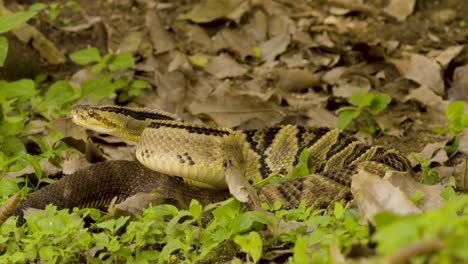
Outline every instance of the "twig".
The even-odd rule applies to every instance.
[[[428,253],[435,252],[443,248],[444,248],[444,243],[440,240],[431,240],[427,241],[420,241],[408,246],[401,249],[397,251],[388,257],[385,263],[388,264],[406,263],[406,261],[415,256],[422,254]]]

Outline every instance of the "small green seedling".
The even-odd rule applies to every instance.
[[[389,95],[381,93],[367,93],[360,89],[359,90],[355,90],[349,98],[348,101],[352,106],[348,106],[342,107],[337,110],[338,116],[338,128],[343,129],[347,127],[354,120],[359,117],[363,115],[369,116],[374,116],[378,114],[384,110],[388,105],[391,101],[391,97]],[[373,134],[377,132],[376,128],[372,126],[360,127],[362,129]]]
[[[443,134],[449,132],[456,135],[461,133],[464,129],[468,127],[468,114],[465,113],[464,105],[464,101],[457,100],[459,101],[454,101],[449,104],[446,108],[446,114],[445,112],[446,119],[446,123],[445,127],[433,127],[433,131],[438,134]]]
[[[430,167],[432,162],[429,160],[417,157],[415,153],[411,153],[411,158],[418,162],[420,164],[422,172],[421,177],[421,182],[425,184],[434,184],[440,181],[439,173],[432,168]]]
[[[98,49],[93,47],[80,50],[74,52],[69,55],[72,61],[80,65],[92,65],[89,69],[90,73],[96,74],[96,76],[90,79],[83,81],[81,85],[83,95],[89,98],[98,100],[106,98],[118,90],[120,93],[118,98],[119,102],[124,102],[137,95],[141,90],[150,88],[150,86],[147,82],[140,80],[130,80],[126,75],[118,75],[117,72],[126,70],[135,65],[135,59],[131,53],[127,52],[116,54],[105,54],[102,57]]]

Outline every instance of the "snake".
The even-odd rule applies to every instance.
[[[74,173],[34,193],[16,209],[14,214],[22,216],[22,209],[31,207],[42,208],[48,203],[54,203],[60,208],[97,206],[105,204],[115,197],[122,200],[139,192],[150,192],[156,190],[162,202],[170,202],[184,209],[192,198],[201,200],[202,205],[222,200],[230,196],[226,179],[226,172],[233,168],[250,184],[255,185],[278,175],[283,175],[287,180],[255,188],[260,201],[272,204],[279,200],[284,208],[297,207],[301,201],[305,201],[306,205],[315,208],[327,207],[335,201],[352,199],[350,188],[352,175],[361,168],[383,176],[388,170],[412,173],[412,168],[409,161],[403,153],[392,147],[365,144],[349,133],[335,128],[309,127],[287,124],[259,129],[245,130],[211,126],[185,122],[176,115],[158,110],[110,105],[78,105],[72,109],[72,121],[79,126],[101,133],[110,134],[137,142],[135,153],[137,161],[109,161],[94,165]],[[288,179],[297,165],[304,150],[309,153],[307,162],[309,174],[303,177]]]

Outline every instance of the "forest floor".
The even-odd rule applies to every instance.
[[[400,1],[396,0],[358,1],[319,0],[315,1],[254,0],[192,1],[111,0],[107,1],[80,0],[76,1],[58,1],[28,23],[38,30],[67,58],[69,53],[89,47],[96,47],[101,54],[129,52],[136,58],[134,66],[114,75],[114,79],[124,76],[149,83],[152,87],[133,94],[124,89],[117,89],[104,98],[82,98],[77,103],[130,105],[164,110],[178,115],[188,122],[214,124],[218,126],[243,129],[261,128],[282,124],[293,124],[316,127],[339,127],[339,108],[357,105],[350,99],[355,91],[384,94],[392,97],[389,105],[379,114],[373,115],[366,109],[345,127],[367,143],[392,146],[407,154],[417,171],[422,169],[411,153],[429,162],[428,166],[438,172],[444,185],[453,184],[460,190],[468,188],[464,159],[468,153],[468,137],[450,128],[453,117],[446,113],[447,105],[456,100],[468,102],[468,50],[465,45],[468,38],[468,2],[464,0],[436,1]],[[0,69],[0,78],[11,81],[47,73],[49,81],[66,80],[77,86],[95,76],[68,59],[56,61],[53,54],[45,52],[28,41],[22,41],[9,32],[10,50],[4,67]],[[133,159],[133,144],[93,134],[103,159]],[[88,134],[68,123],[55,125],[67,137],[78,139],[67,142],[83,146]],[[27,8],[30,0],[4,1],[6,8],[13,12]],[[62,169],[70,172],[88,162],[84,157],[66,162]],[[454,176],[454,182],[449,184],[449,176]],[[455,152],[446,146],[457,146]],[[40,1],[50,4],[56,1]]]

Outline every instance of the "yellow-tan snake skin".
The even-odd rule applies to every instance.
[[[225,173],[229,163],[251,183],[257,183],[273,175],[281,174],[289,177],[303,149],[308,149],[310,156],[309,161],[310,175],[278,183],[256,188],[260,200],[269,203],[280,200],[285,208],[297,206],[302,199],[310,207],[325,207],[334,201],[351,198],[350,190],[351,176],[361,167],[383,176],[389,170],[412,172],[410,163],[400,151],[382,146],[369,146],[337,129],[321,128],[312,128],[290,125],[279,126],[262,129],[245,131],[212,127],[184,122],[174,115],[163,112],[139,108],[128,108],[116,106],[96,106],[82,105],[73,108],[73,122],[84,127],[103,133],[111,134],[137,141],[136,157],[143,166],[135,162],[115,161],[96,165],[66,177],[55,184],[49,185],[47,190],[39,191],[19,207],[15,213],[21,215],[20,210],[27,207],[43,207],[48,202],[58,203],[61,207],[101,205],[116,195],[120,200],[140,191],[148,192],[156,188],[166,201],[171,201],[183,207],[192,198],[199,198],[205,203],[218,201],[229,196],[228,192],[219,190],[227,188]],[[63,189],[78,197],[65,197]]]

